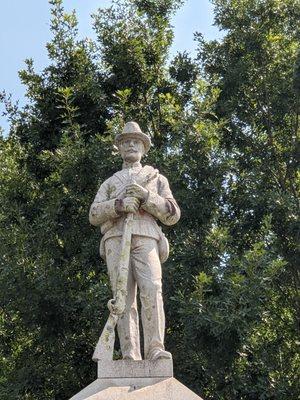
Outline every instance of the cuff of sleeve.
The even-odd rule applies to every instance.
[[[117,212],[115,204],[116,199],[112,199],[110,202],[112,203],[110,203],[111,205],[111,214],[110,214],[112,218],[116,218],[120,217],[120,214]]]
[[[103,216],[105,216],[104,220],[107,220],[113,218],[118,218],[119,216],[120,215],[116,212],[115,205],[115,199],[112,199],[106,202],[105,201],[105,205],[102,203],[98,203],[96,202],[92,204],[90,212],[90,217],[91,223],[95,223],[100,224],[102,223]]]
[[[166,204],[165,199],[164,199],[158,195],[150,191],[149,192],[148,197],[146,201],[142,206],[143,209],[150,212],[153,211],[158,214],[163,214],[166,210]]]

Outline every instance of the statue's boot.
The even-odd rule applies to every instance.
[[[171,353],[165,350],[157,348],[154,348],[149,352],[148,357],[149,360],[154,361],[160,359],[172,359],[172,357]]]

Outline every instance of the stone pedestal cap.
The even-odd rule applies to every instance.
[[[131,121],[126,123],[123,129],[122,133],[116,135],[115,140],[115,144],[118,145],[120,141],[124,140],[125,139],[133,137],[133,138],[137,138],[143,141],[145,148],[145,152],[146,154],[149,150],[151,146],[151,140],[149,136],[141,131],[139,124],[133,121]]]

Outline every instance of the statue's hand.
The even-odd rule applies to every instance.
[[[136,183],[130,183],[126,188],[126,195],[132,196],[144,202],[147,200],[148,196],[149,193],[147,189]]]
[[[125,300],[121,301],[120,300],[110,299],[107,304],[109,311],[113,314],[117,315],[121,315],[123,314],[125,310],[126,304]]]
[[[138,211],[140,204],[140,202],[138,198],[134,197],[127,197],[125,198],[116,200],[115,206],[116,210],[119,214],[126,213],[135,213]]]

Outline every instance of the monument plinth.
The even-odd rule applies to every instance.
[[[143,399],[148,400],[201,400],[201,398],[187,388],[173,377],[173,363],[171,359],[161,359],[156,361],[142,360],[138,361],[126,360],[121,360],[106,362],[98,362],[98,378],[88,386],[69,400],[129,400],[134,399],[139,400]]]

